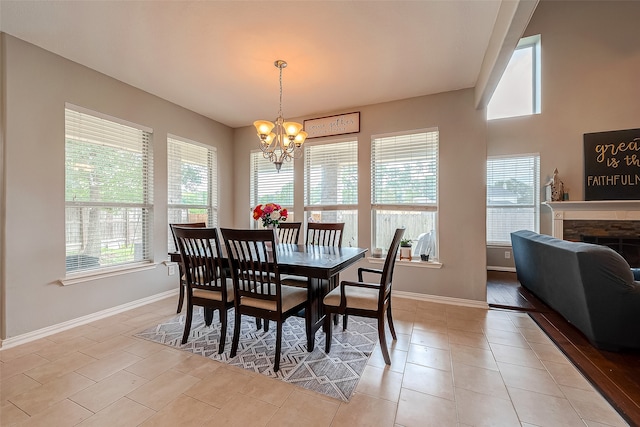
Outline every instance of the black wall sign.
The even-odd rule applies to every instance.
[[[624,130],[584,134],[584,142],[585,200],[640,200],[640,129]]]

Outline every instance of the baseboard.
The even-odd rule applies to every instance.
[[[490,305],[485,301],[480,301],[457,298],[424,294],[402,291],[393,290],[392,292],[393,296],[398,297],[431,302],[461,306],[488,309]]]
[[[13,347],[58,333],[75,327],[89,323],[123,312],[176,295],[179,289],[175,289],[127,303],[84,316],[54,325],[3,340],[0,340],[0,350]]]
[[[512,272],[516,272],[516,271],[515,267],[508,267],[492,266],[488,266],[486,267],[487,271],[495,271]]]

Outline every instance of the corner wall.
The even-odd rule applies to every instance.
[[[539,152],[541,157],[541,191],[556,167],[572,200],[584,200],[583,133],[640,128],[640,45],[638,33],[640,18],[640,1],[540,1],[523,37],[541,33],[542,91],[542,112],[538,115],[488,121],[488,155],[500,155]],[[547,208],[543,206],[540,224],[542,233],[551,234],[551,215]]]
[[[379,104],[356,107],[343,111],[325,112],[314,117],[318,117],[357,111],[361,113],[360,133],[345,136],[358,139],[358,160],[359,174],[358,197],[358,246],[371,248],[371,198],[370,187],[371,135],[435,127],[439,127],[440,134],[439,157],[439,241],[441,269],[422,268],[398,264],[394,273],[394,290],[430,295],[486,302],[485,197],[486,122],[484,110],[474,109],[474,89],[463,90]],[[257,149],[257,138],[252,126],[235,130],[234,139],[235,150],[234,165],[236,227],[249,227],[249,179],[248,166],[251,151]],[[295,162],[295,218],[303,218],[303,159]],[[356,279],[354,267],[340,275],[340,279]],[[368,261],[361,261],[360,266],[370,265]],[[299,121],[312,117],[292,118]],[[381,266],[372,264],[375,269]]]
[[[167,259],[167,171],[166,140],[168,132],[217,147],[220,179],[220,206],[230,206],[233,199],[232,189],[223,183],[230,181],[233,152],[232,129],[204,117],[6,34],[2,34],[3,46],[2,76],[5,84],[1,99],[4,110],[3,132],[4,140],[5,220],[2,227],[5,238],[5,245],[0,265],[4,265],[2,311],[4,315],[2,339],[14,337],[172,290],[178,290],[178,276],[168,276],[166,267],[160,263],[154,269],[95,280],[69,286],[61,286],[57,281],[65,276],[65,170],[64,165],[65,135],[64,110],[66,102],[153,128],[154,172],[154,193],[153,256],[157,264]],[[233,211],[227,208],[220,211],[220,225],[230,225],[233,221]]]

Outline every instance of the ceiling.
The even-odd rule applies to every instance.
[[[0,30],[14,36],[234,128],[249,125],[256,119],[274,119],[278,111],[278,69],[272,64],[277,58],[289,62],[283,73],[283,113],[286,118],[306,116],[320,117],[327,112],[350,109],[365,105],[466,88],[475,87],[500,8],[501,0],[370,1],[21,1],[0,0]]]

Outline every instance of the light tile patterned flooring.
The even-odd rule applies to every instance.
[[[19,346],[0,351],[0,425],[49,426],[340,426],[592,426],[625,426],[625,422],[591,386],[525,313],[470,308],[397,298],[392,301],[398,339],[392,346],[392,365],[387,368],[377,347],[351,400],[347,403],[195,355],[132,337],[134,333],[175,315],[176,299],[170,298]]]

